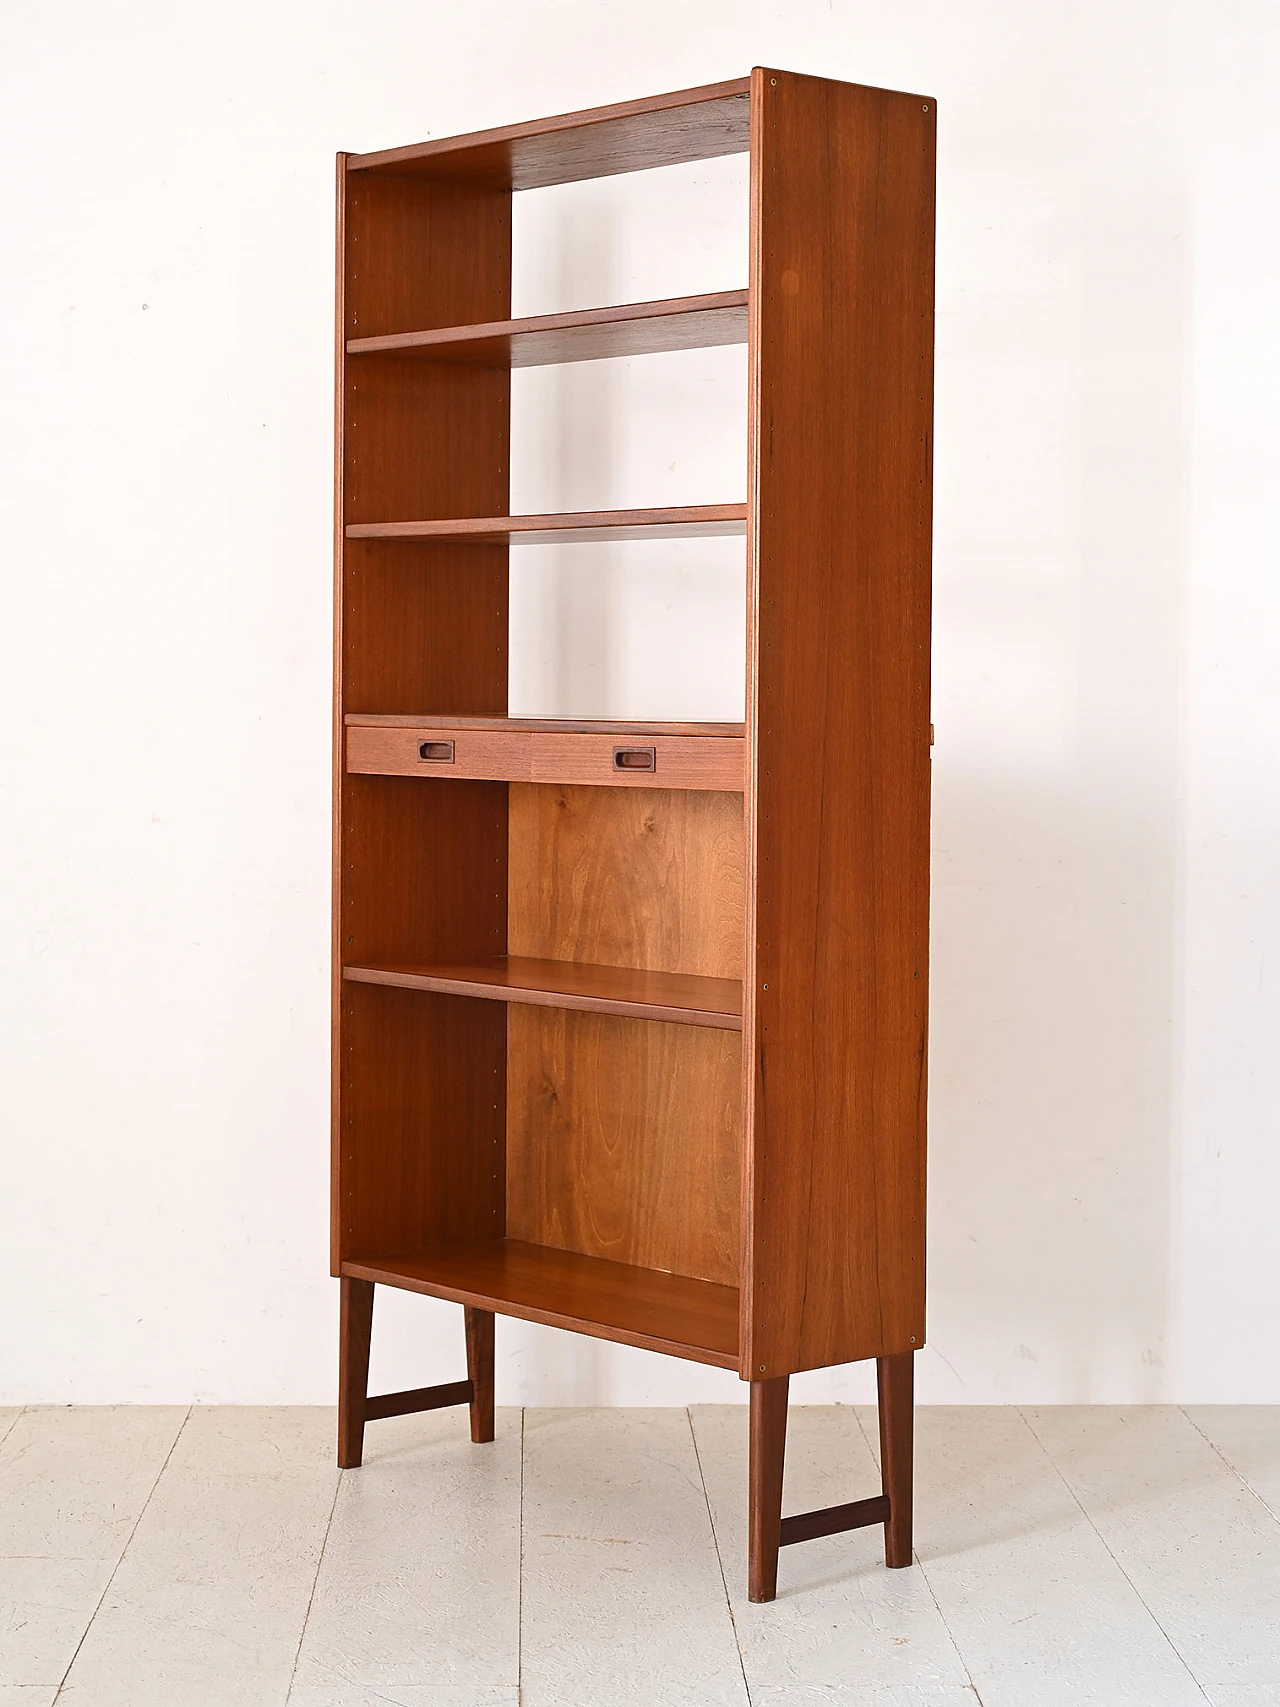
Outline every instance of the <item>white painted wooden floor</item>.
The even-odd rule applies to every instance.
[[[921,1409],[918,1413],[916,1568],[886,1573],[874,1529],[783,1550],[778,1602],[757,1608],[745,1601],[745,1411],[708,1407],[686,1410],[500,1411],[496,1443],[472,1448],[464,1410],[370,1424],[364,1469],[340,1474],[333,1468],[333,1413],[323,1409],[137,1408],[0,1410],[0,1707],[470,1707],[975,1707],[1280,1707],[1280,1408]],[[876,1491],[874,1411],[792,1408],[785,1510],[836,1502]]]

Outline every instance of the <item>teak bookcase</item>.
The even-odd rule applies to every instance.
[[[779,1544],[883,1522],[889,1565],[911,1562],[913,1352],[923,1344],[935,102],[931,99],[758,68],[747,79],[338,162],[333,1264],[342,1289],[339,1463],[359,1465],[366,1420],[468,1402],[474,1441],[493,1438],[494,1313],[507,1314],[733,1370],[750,1384],[750,1596],[774,1597]],[[746,724],[569,722],[507,717],[509,540],[528,532],[563,541],[746,535]],[[744,502],[641,511],[509,516],[510,369],[745,341],[750,375]],[[750,256],[746,290],[521,320],[510,319],[512,192],[746,151],[750,154]],[[780,1516],[788,1379],[794,1371],[877,1358],[883,1482],[878,1496],[804,1515]],[[383,1397],[366,1396],[374,1285],[401,1287],[464,1305],[467,1380]]]

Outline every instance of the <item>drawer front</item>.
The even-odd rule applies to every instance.
[[[742,791],[745,741],[735,737],[597,734],[420,727],[375,727],[352,725],[346,731],[346,768],[349,773],[637,787]]]

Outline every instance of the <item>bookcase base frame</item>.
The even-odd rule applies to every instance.
[[[769,1602],[776,1596],[779,1547],[880,1523],[884,1525],[886,1566],[897,1569],[912,1564],[913,1422],[914,1354],[909,1352],[876,1358],[882,1490],[880,1496],[784,1517],[781,1513],[789,1376],[750,1382],[749,1511],[748,1599],[755,1603]]]
[[[339,1361],[338,1460],[340,1468],[357,1468],[362,1464],[364,1429],[368,1421],[466,1404],[470,1407],[471,1440],[477,1444],[494,1440],[494,1312],[464,1306],[467,1380],[370,1397],[367,1388],[375,1283],[345,1276],[340,1280],[341,1300]]]
[[[876,1359],[882,1490],[879,1496],[784,1517],[781,1512],[789,1383],[788,1375],[750,1382],[748,1599],[756,1604],[774,1600],[780,1547],[879,1523],[884,1524],[886,1565],[894,1569],[912,1564],[913,1404],[914,1353],[909,1352]],[[483,1444],[494,1440],[494,1311],[464,1305],[467,1380],[370,1397],[367,1388],[375,1283],[343,1275],[341,1279],[340,1362],[337,1459],[342,1469],[361,1466],[365,1422],[463,1404],[470,1405],[471,1441]]]

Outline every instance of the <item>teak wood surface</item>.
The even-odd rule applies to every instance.
[[[380,153],[339,157],[335,677],[333,1269],[342,1276],[340,1462],[358,1464],[365,1419],[443,1403],[470,1403],[473,1439],[492,1438],[494,1311],[732,1369],[751,1382],[750,1598],[775,1593],[779,1545],[883,1521],[888,1564],[911,1562],[912,1353],[923,1343],[929,784],[929,654],[935,109],[931,99],[758,68],[752,78]],[[507,718],[509,545],[746,535],[747,713],[745,725]],[[749,382],[746,503],[518,516],[508,514],[511,369],[740,341],[745,331]],[[511,320],[511,192],[751,150],[749,289]],[[879,1364],[882,1494],[783,1518],[781,1500],[788,1379],[795,1371],[875,1356]],[[468,1380],[367,1399],[368,1340],[375,1283],[451,1299],[465,1307]]]
[[[738,1297],[737,1288],[508,1239],[447,1246],[425,1246],[405,1254],[354,1258],[343,1265],[344,1275],[402,1288],[729,1369],[737,1368]]]
[[[348,773],[409,776],[430,780],[481,779],[544,783],[587,784],[599,787],[656,788],[741,792],[744,785],[744,738],[629,733],[621,740],[617,734],[454,728],[439,754],[439,725],[366,726],[347,724],[346,765]],[[621,768],[619,762],[634,752],[649,768]]]
[[[736,1286],[739,1243],[740,1043],[738,1032],[525,1008],[508,1016],[507,1230],[516,1237]],[[740,997],[743,919],[743,821],[741,796],[701,791],[615,791],[589,787],[513,786],[510,791],[508,935],[513,951],[706,979]]]
[[[638,740],[646,735],[699,735],[740,739],[745,736],[745,724],[741,722],[644,722],[591,719],[513,717],[473,717],[419,713],[376,714],[347,712],[343,718],[347,727],[358,726],[374,728],[412,727],[420,724],[439,730],[471,729],[500,733],[526,731],[552,734],[571,733],[614,733]]]
[[[933,100],[757,68],[752,77],[748,580],[750,601],[747,800],[747,956],[744,981],[743,1377],[754,1380],[916,1348],[924,1341],[925,1111],[929,853],[929,690],[934,148]]]
[[[346,981],[450,994],[497,1001],[613,1014],[736,1031],[741,1029],[741,986],[738,981],[506,955],[457,965],[357,964],[345,967]]]
[[[338,206],[335,679],[334,980],[332,1262],[335,1273],[352,1249],[501,1235],[505,1200],[505,1010],[494,1004],[354,985],[341,976],[347,961],[456,961],[506,951],[506,790],[501,783],[472,782],[449,789],[419,789],[398,779],[347,775],[342,760],[345,712],[394,712],[425,701],[464,714],[503,716],[507,708],[508,594],[505,544],[420,546],[347,541],[346,526],[366,516],[445,513],[455,501],[483,513],[502,514],[508,506],[509,372],[370,358],[349,364],[344,347],[349,336],[506,318],[510,315],[511,197],[505,190],[366,173],[353,178],[340,156]]]
[[[710,537],[736,537],[746,534],[747,505],[733,503],[595,512],[570,512],[540,515],[455,516],[420,520],[358,522],[347,525],[347,538],[391,541],[456,540],[477,543],[501,543],[520,536],[542,543],[606,543],[617,541]],[[413,505],[398,505],[402,513]],[[424,364],[423,371],[435,371]]]
[[[749,79],[736,80],[411,146],[348,156],[352,172],[387,170],[509,190],[525,190],[688,162],[746,151],[749,141]]]
[[[512,368],[569,363],[746,343],[748,291],[741,290],[465,326],[347,339],[347,355],[394,353],[436,361],[451,361]]]

